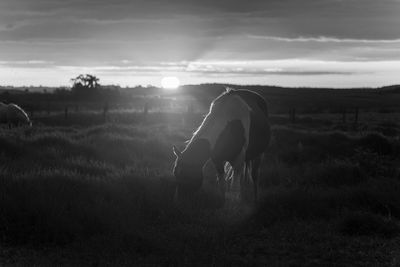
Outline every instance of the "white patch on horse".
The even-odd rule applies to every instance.
[[[206,116],[199,128],[197,129],[189,143],[197,139],[203,138],[209,140],[212,150],[214,147],[216,142],[219,135],[225,128],[227,124],[231,121],[236,120],[240,120],[245,130],[245,141],[244,152],[247,148],[250,128],[250,113],[251,109],[243,99],[236,95],[229,95],[225,94],[220,97],[224,97],[227,99],[221,99],[220,103],[214,101],[211,106],[209,112]]]

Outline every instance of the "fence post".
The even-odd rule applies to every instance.
[[[294,124],[296,121],[296,112],[295,108],[294,108],[290,110],[290,118],[292,123]]]
[[[68,117],[68,106],[65,106],[64,113],[64,117],[66,121]]]
[[[358,124],[359,113],[359,109],[357,106],[355,110],[355,115],[354,126],[357,126]]]
[[[149,108],[149,103],[146,101],[143,108],[143,115],[146,116],[147,116]]]
[[[106,123],[107,119],[107,115],[109,108],[108,102],[105,102],[103,109],[103,122]]]
[[[346,122],[346,109],[343,109],[342,114],[342,123],[345,124]]]
[[[148,118],[148,116],[150,105],[148,101],[147,100],[144,104],[143,109],[143,113],[142,120],[145,122],[147,122]]]

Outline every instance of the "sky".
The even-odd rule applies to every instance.
[[[258,84],[301,87],[375,87],[400,83],[400,0],[250,0],[244,1],[220,0],[21,0],[0,0],[0,85],[71,86],[70,79],[79,75],[88,73],[98,76],[101,84],[117,84],[122,86],[151,85],[159,86],[162,78],[166,76],[176,76],[185,84],[212,83]]]

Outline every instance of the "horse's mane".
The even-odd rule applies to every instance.
[[[191,138],[191,139],[186,142],[188,146],[196,137],[196,136],[200,134],[206,129],[213,123],[215,119],[217,114],[219,114],[219,109],[222,105],[221,104],[225,102],[227,98],[227,96],[234,92],[235,90],[231,88],[227,87],[225,91],[212,101],[210,106],[209,111],[204,118],[202,122],[199,127],[195,130]]]

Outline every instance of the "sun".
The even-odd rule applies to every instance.
[[[161,81],[161,84],[164,89],[173,90],[177,89],[179,87],[180,83],[179,79],[177,77],[173,76],[169,76],[167,77],[163,77]]]

